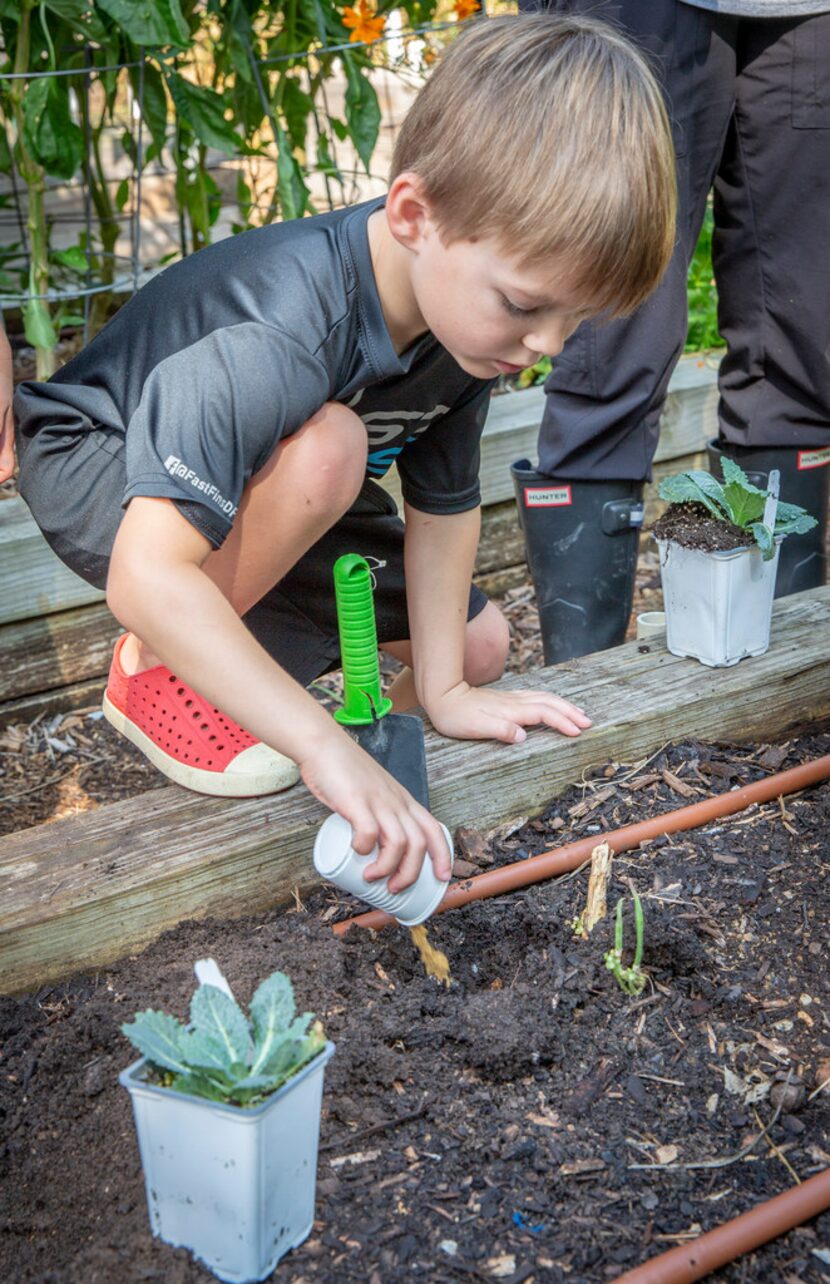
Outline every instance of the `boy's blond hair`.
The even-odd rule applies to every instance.
[[[566,265],[570,285],[585,292],[590,304],[615,316],[630,312],[652,292],[666,268],[675,242],[676,190],[674,153],[666,110],[657,83],[643,56],[616,30],[592,18],[537,14],[476,19],[453,41],[408,112],[396,143],[391,176],[412,170],[420,176],[443,236],[448,241],[495,235],[505,253],[530,266],[555,256]]]

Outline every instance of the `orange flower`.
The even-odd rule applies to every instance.
[[[456,0],[453,7],[456,18],[461,22],[479,11],[480,7],[478,0]]]
[[[369,44],[380,39],[383,33],[385,22],[385,18],[376,14],[367,0],[357,0],[356,6],[343,7],[343,24],[346,28],[351,30],[350,42],[363,42]],[[471,0],[462,0],[468,4]]]

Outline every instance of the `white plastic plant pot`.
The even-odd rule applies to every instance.
[[[423,923],[434,911],[445,895],[448,884],[436,878],[429,855],[425,857],[418,877],[412,885],[401,892],[393,894],[388,890],[388,879],[369,882],[364,879],[364,871],[378,856],[377,846],[367,855],[357,854],[351,846],[352,830],[348,822],[334,812],[320,827],[314,844],[313,861],[318,873],[341,889],[351,893],[376,908],[390,913],[403,926],[412,927]],[[450,833],[442,823],[441,827],[447,844],[451,864],[453,857],[453,845]]]
[[[658,540],[666,622],[667,648],[675,655],[695,658],[709,667],[732,666],[745,657],[761,655],[768,649],[773,598],[780,546],[779,538],[773,558],[765,562],[758,547],[749,547],[723,552],[708,552],[686,548],[673,541]]]
[[[237,1283],[265,1280],[285,1253],[305,1241],[313,1225],[321,1101],[325,1065],[336,1050],[329,1041],[317,1057],[260,1105],[247,1109],[218,1103],[156,1085],[145,1079],[147,1061],[142,1058],[123,1071],[118,1078],[131,1096],[144,1176],[152,1233],[173,1246],[187,1248],[221,1280]]]

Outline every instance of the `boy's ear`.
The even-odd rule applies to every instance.
[[[388,227],[395,240],[405,248],[416,252],[424,239],[434,228],[431,206],[426,196],[422,180],[418,174],[405,170],[392,181],[386,199],[386,215]]]

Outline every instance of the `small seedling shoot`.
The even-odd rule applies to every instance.
[[[640,898],[636,891],[632,889],[635,926],[635,948],[633,962],[628,966],[623,965],[623,943],[624,929],[623,918],[625,897],[620,897],[617,903],[615,917],[615,941],[614,948],[608,951],[604,957],[605,966],[611,971],[621,989],[627,994],[635,996],[641,993],[647,982],[647,975],[641,967],[644,939],[644,916]]]
[[[138,1013],[133,1022],[122,1025],[122,1032],[148,1060],[160,1084],[180,1092],[244,1108],[255,1106],[278,1089],[321,1051],[326,1041],[321,1027],[310,1012],[297,1016],[292,984],[286,974],[276,971],[260,984],[250,1003],[250,1020],[242,1011],[223,979],[223,986],[202,982],[193,995],[188,1026],[166,1013],[150,1010]]]
[[[778,503],[772,528],[763,521],[768,492],[753,485],[740,466],[724,455],[720,461],[724,479],[723,484],[705,470],[689,470],[664,479],[659,486],[659,496],[671,504],[695,503],[703,506],[715,520],[730,523],[745,531],[761,550],[764,561],[774,557],[776,537],[805,533],[816,525],[816,520],[800,506],[782,502]]]

